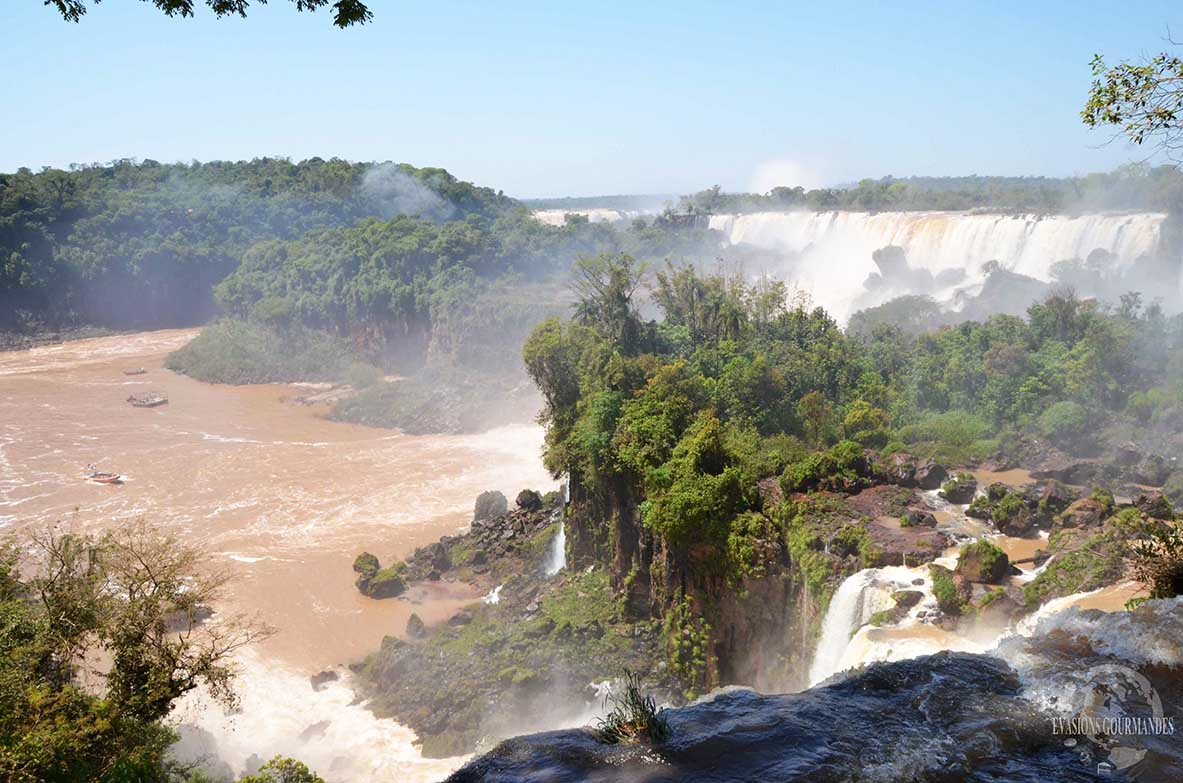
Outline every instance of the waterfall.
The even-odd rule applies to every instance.
[[[836,673],[859,663],[857,655],[851,662],[848,650],[856,634],[876,612],[891,608],[894,604],[893,593],[898,590],[910,589],[924,592],[927,598],[931,598],[931,587],[926,568],[889,567],[864,569],[845,579],[832,598],[823,622],[821,633],[809,671],[809,686],[814,686]]]
[[[565,543],[566,539],[565,530],[565,525],[560,520],[558,532],[554,536],[551,543],[545,568],[545,576],[553,576],[563,569],[566,565]]]
[[[795,211],[711,216],[709,227],[722,233],[729,244],[748,244],[797,257],[782,269],[765,271],[788,280],[811,294],[814,300],[842,320],[849,316],[869,274],[877,269],[871,258],[872,251],[892,244],[904,248],[910,267],[936,273],[951,268],[965,271],[969,280],[980,280],[980,266],[994,259],[1011,271],[1046,281],[1051,280],[1050,268],[1056,261],[1085,257],[1098,247],[1114,255],[1122,269],[1156,250],[1165,213],[1067,215],[995,215],[958,212],[884,212],[880,213]]]

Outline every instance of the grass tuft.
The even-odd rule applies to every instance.
[[[664,710],[659,710],[654,699],[641,693],[639,677],[629,670],[625,670],[625,689],[620,693],[610,693],[605,698],[604,707],[612,706],[607,715],[597,719],[593,732],[598,741],[605,744],[630,744],[647,738],[651,742],[662,742],[670,736],[669,725],[663,716]]]

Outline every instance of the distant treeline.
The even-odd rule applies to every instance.
[[[1183,175],[1173,166],[1148,167],[1128,165],[1113,172],[1066,178],[966,176],[865,179],[853,186],[811,189],[787,185],[774,188],[765,194],[725,193],[717,186],[682,198],[674,209],[679,213],[708,214],[785,210],[793,209],[874,211],[943,210],[986,210],[1003,212],[1052,213],[1099,211],[1140,211],[1183,212]]]
[[[534,210],[554,210],[563,209],[572,210],[603,209],[658,211],[670,204],[677,203],[680,197],[676,194],[641,194],[639,195],[615,195],[584,197],[570,197],[527,199],[521,200],[525,205]]]
[[[486,219],[522,207],[518,202],[494,191],[462,182],[443,170],[389,164],[377,165],[315,158],[298,163],[266,157],[252,161],[181,164],[123,161],[111,164],[0,174],[0,330],[31,324],[85,323],[124,328],[188,324],[203,321],[214,312],[213,286],[235,270],[248,249],[257,242],[294,239],[316,229],[353,224],[364,218],[413,211],[435,220],[471,216]]]

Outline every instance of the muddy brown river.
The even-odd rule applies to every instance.
[[[431,624],[478,597],[457,588],[381,602],[362,597],[353,586],[352,560],[361,550],[372,550],[385,563],[468,523],[475,495],[490,488],[513,494],[526,485],[544,491],[556,487],[540,464],[541,428],[531,425],[507,426],[474,436],[418,436],[327,421],[321,409],[292,401],[309,389],[286,385],[234,387],[201,383],[161,368],[166,355],[194,337],[197,330],[171,330],[77,341],[0,355],[0,528],[11,534],[36,525],[95,532],[142,518],[205,548],[212,561],[234,572],[228,599],[233,608],[256,612],[278,632],[242,657],[242,714],[223,717],[196,699],[177,719],[197,723],[217,739],[217,751],[235,766],[252,752],[264,758],[276,752],[300,753],[330,780],[432,780],[456,762],[422,762],[410,746],[410,733],[388,721],[376,721],[354,703],[344,684],[312,692],[307,675],[357,659],[376,648],[384,634],[401,634],[412,610]],[[104,485],[82,480],[89,463],[126,477],[121,485]],[[153,391],[167,394],[168,405],[138,409],[125,402],[128,396]],[[148,373],[128,377],[123,371],[141,367]]]

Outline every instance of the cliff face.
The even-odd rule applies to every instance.
[[[725,684],[751,685],[767,691],[804,688],[814,641],[831,592],[843,577],[861,568],[889,564],[920,564],[937,556],[948,543],[944,535],[924,526],[907,528],[893,522],[921,504],[914,486],[880,483],[853,494],[831,493],[784,496],[774,478],[761,483],[762,511],[747,513],[733,524],[726,545],[675,546],[645,527],[636,491],[623,479],[614,480],[602,496],[594,496],[573,476],[567,518],[569,556],[575,568],[603,567],[631,620],[660,620],[669,666],[692,694]],[[872,481],[883,482],[889,477],[879,474]]]

